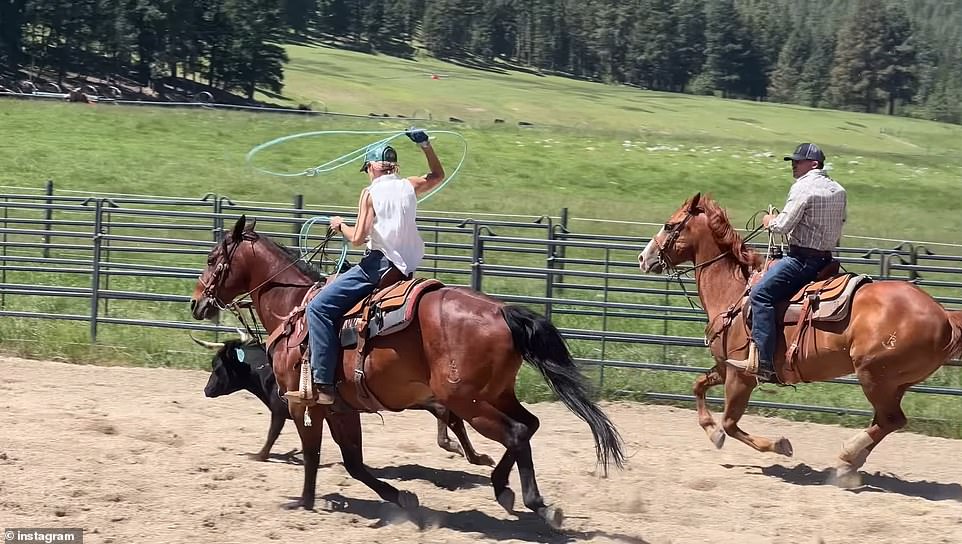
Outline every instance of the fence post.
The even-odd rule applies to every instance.
[[[100,286],[100,266],[102,242],[102,221],[103,199],[99,198],[95,200],[93,239],[92,268],[91,285],[90,328],[90,340],[92,344],[96,343],[99,308]]]
[[[294,218],[299,220],[303,219],[304,199],[303,194],[296,194],[293,199]],[[292,245],[299,246],[299,236],[304,223],[299,221],[292,225],[292,232],[294,235]]]
[[[223,221],[220,215],[222,202],[219,195],[213,194],[213,207],[212,211],[213,215],[212,236],[214,243],[218,242],[222,239],[223,233]]]
[[[2,270],[0,270],[0,281],[5,284],[6,282],[6,268],[7,262],[5,257],[7,256],[7,249],[8,235],[6,231],[8,227],[8,212],[9,206],[5,205],[3,208],[3,227],[4,231],[2,236],[3,240],[2,249]],[[0,290],[0,308],[5,309],[5,290]],[[5,204],[9,203],[9,198],[4,198]]]
[[[605,254],[604,276],[603,291],[602,322],[601,358],[599,381],[599,394],[604,395],[605,373],[605,367],[604,362],[606,359],[606,338],[608,319],[609,286],[610,284],[609,276],[610,270],[610,247],[605,247]]]
[[[472,223],[473,233],[473,242],[471,270],[471,288],[477,291],[481,291],[482,281],[482,271],[481,267],[483,263],[483,243],[480,239],[480,225],[476,222]]]
[[[51,241],[51,237],[49,233],[52,229],[52,216],[53,212],[52,208],[53,200],[53,180],[48,179],[45,184],[46,203],[47,207],[44,212],[44,230],[48,233],[44,235],[43,258],[49,258],[50,252],[49,246]]]
[[[555,238],[567,240],[563,235],[570,232],[568,228],[569,212],[569,208],[565,207],[561,209],[559,224],[554,226],[558,231]],[[556,268],[560,270],[564,270],[565,266],[564,260],[566,256],[566,245],[559,245],[557,248],[556,255],[558,259]],[[557,274],[557,281],[564,283],[564,274]]]
[[[552,220],[548,218],[547,240],[546,247],[546,267],[548,271],[546,275],[545,296],[546,300],[545,305],[545,318],[551,321],[553,305],[551,301],[553,294],[555,277],[554,273],[556,248],[554,241],[555,235]]]
[[[102,226],[105,237],[102,241],[102,254],[104,262],[110,264],[110,243],[109,236],[111,232],[111,213],[110,215],[109,205],[108,208],[104,210],[105,217],[105,221],[102,222]],[[104,290],[110,290],[110,279],[111,275],[109,269],[104,275]],[[105,316],[109,316],[109,299],[104,299],[103,302]]]

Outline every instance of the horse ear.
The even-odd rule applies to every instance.
[[[244,230],[249,232],[253,232],[257,221],[256,217],[252,217],[251,221],[246,227]]]
[[[239,240],[242,238],[245,227],[246,219],[246,215],[241,215],[237,221],[232,231],[232,240]]]
[[[692,198],[689,205],[688,211],[691,215],[696,213],[697,206],[700,200],[701,194],[702,193],[698,192]]]

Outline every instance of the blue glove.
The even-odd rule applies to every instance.
[[[405,133],[413,142],[422,146],[428,142],[429,138],[427,134],[424,130],[412,127],[405,131]]]

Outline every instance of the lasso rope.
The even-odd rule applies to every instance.
[[[308,254],[315,251],[308,249],[309,237],[309,233],[314,224],[320,222],[330,224],[330,218],[326,216],[317,216],[309,218],[302,226],[298,238],[298,244],[300,252],[300,258],[308,261]],[[347,240],[342,238],[342,244],[339,258],[335,266],[334,271],[336,273],[340,271],[347,258],[348,248]],[[323,251],[323,247],[318,247],[316,251]]]
[[[254,169],[262,173],[275,176],[288,177],[314,176],[330,172],[363,159],[369,146],[384,145],[401,136],[407,135],[404,131],[365,131],[343,130],[325,130],[299,133],[277,138],[256,146],[249,151],[245,158],[246,163]],[[296,139],[324,135],[388,135],[381,139],[344,154],[325,163],[297,172],[277,172],[256,166],[252,162],[253,157],[258,153],[270,147]],[[441,190],[458,175],[467,157],[467,142],[459,132],[442,131],[431,131],[431,134],[448,134],[456,136],[463,144],[462,156],[452,173],[436,188],[418,199],[418,203],[424,202]],[[306,258],[308,251],[307,244],[311,227],[318,222],[329,223],[331,218],[324,216],[316,216],[307,220],[302,227],[299,236],[299,248],[302,258]],[[346,260],[348,245],[345,239],[342,243],[341,254],[334,271],[339,270]]]
[[[359,159],[363,159],[368,148],[373,145],[384,145],[397,138],[406,134],[402,131],[361,131],[339,130],[328,130],[300,133],[274,139],[254,147],[247,154],[245,160],[251,167],[260,172],[270,175],[286,177],[315,176],[319,174],[327,173],[355,162]],[[296,139],[322,135],[387,135],[386,137],[361,147],[322,164],[297,172],[275,172],[252,164],[253,157],[258,153],[270,147]],[[447,176],[444,182],[433,190],[420,198],[417,203],[423,203],[442,189],[458,175],[466,159],[467,153],[467,142],[459,132],[442,131],[431,131],[431,134],[448,134],[456,136],[463,143],[463,153],[457,165],[451,174]]]

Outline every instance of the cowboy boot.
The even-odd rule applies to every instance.
[[[316,403],[322,405],[330,405],[334,404],[336,397],[336,389],[334,385],[324,384],[315,384],[317,392],[315,400]]]
[[[750,341],[748,358],[744,360],[740,360],[728,359],[726,362],[738,369],[753,375],[761,383],[778,383],[778,378],[772,362],[759,361],[758,356],[758,351],[754,341]]]

